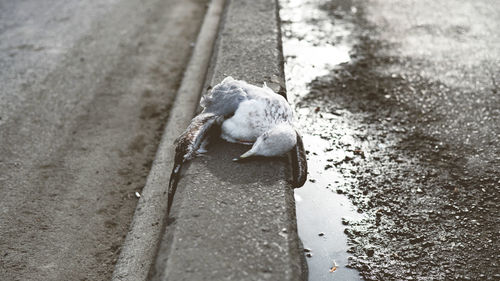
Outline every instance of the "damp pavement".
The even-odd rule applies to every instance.
[[[280,4],[288,96],[293,102],[309,154],[310,181],[295,193],[299,234],[306,250],[310,280],[372,280],[500,280],[498,233],[500,229],[500,95],[499,91],[500,71],[500,6],[492,1],[342,1],[314,0],[304,1],[282,0]]]
[[[206,1],[141,1],[129,0],[107,1],[28,1],[0,1],[0,272],[0,280],[110,280],[112,272],[141,191],[145,183],[165,122],[206,9]]]

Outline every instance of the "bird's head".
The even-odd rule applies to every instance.
[[[239,160],[247,158],[253,156],[264,156],[268,157],[279,156],[284,154],[288,152],[296,145],[297,139],[297,134],[295,130],[291,124],[287,123],[283,123],[278,125],[267,131],[263,134],[257,138],[251,149],[243,154],[234,160]]]
[[[239,157],[234,159],[236,161],[242,160],[252,156],[266,156],[270,157],[275,156],[279,156],[293,150],[292,157],[293,185],[295,188],[303,186],[307,178],[307,161],[306,152],[301,137],[291,124],[282,124],[277,126],[258,137],[251,149],[243,154]]]

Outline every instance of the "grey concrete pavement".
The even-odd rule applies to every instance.
[[[205,1],[145,1],[122,0],[108,2],[54,1],[0,1],[0,192],[2,196],[0,203],[0,280],[109,280],[137,201],[134,193],[142,190],[159,141],[161,132],[191,51],[190,45],[195,39],[205,11]]]
[[[245,163],[234,163],[231,159],[243,153],[247,147],[214,140],[205,156],[196,159],[184,167],[184,173],[178,185],[165,234],[161,243],[152,276],[153,280],[302,280],[302,256],[297,235],[293,191],[287,180],[289,176],[289,161],[285,158],[252,160]],[[207,83],[213,86],[228,75],[257,84],[265,82],[277,91],[284,92],[282,60],[276,2],[272,0],[246,1],[232,1],[228,3],[212,64],[212,70]]]
[[[186,69],[174,103],[169,115],[168,121],[166,126],[145,186],[142,192],[142,196],[137,205],[133,220],[125,241],[120,251],[120,255],[115,267],[112,280],[127,280],[134,281],[147,280],[156,256],[157,250],[167,219],[169,199],[169,176],[174,164],[175,156],[174,141],[185,129],[190,124],[191,118],[197,107],[218,32],[219,25],[224,6],[225,0],[212,0],[203,21],[192,56]]]

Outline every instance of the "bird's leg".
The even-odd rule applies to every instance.
[[[254,144],[254,142],[243,140],[241,140],[237,139],[237,142],[244,145],[250,145],[250,146]]]
[[[208,151],[207,148],[207,147],[209,143],[208,139],[204,139],[201,144],[197,151],[196,150],[196,155],[199,156],[204,154]]]

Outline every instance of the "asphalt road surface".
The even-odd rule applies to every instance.
[[[206,9],[206,0],[182,1],[178,0],[54,1],[22,1],[0,1],[0,275],[0,280],[109,280],[122,242],[126,234],[137,200],[135,193],[143,187],[166,119]]]
[[[344,218],[339,229],[347,234],[350,256],[348,266],[357,269],[365,280],[499,280],[500,184],[500,31],[500,6],[497,1],[392,1],[308,0],[308,4],[317,8],[311,17],[303,7],[297,17],[292,11],[284,23],[284,48],[291,47],[290,55],[286,58],[290,75],[287,84],[294,97],[300,123],[308,141],[315,141],[308,159],[325,163],[320,175],[312,174],[309,185],[347,196],[355,205],[363,220]],[[327,280],[335,279],[335,273],[328,273],[331,261],[321,269]],[[325,222],[337,214],[317,214]],[[321,250],[313,248],[309,264],[315,264],[315,254]],[[294,76],[295,68],[309,68],[307,72]],[[330,234],[326,232],[322,242],[328,241]],[[331,176],[326,184],[324,176]],[[323,145],[325,150],[316,152]],[[305,86],[297,84],[305,80]]]

